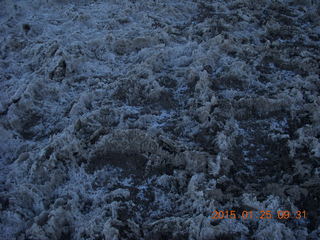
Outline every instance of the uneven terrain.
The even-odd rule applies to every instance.
[[[313,240],[320,238],[320,44],[320,2],[311,0],[211,0],[161,0],[95,0],[66,1],[60,0],[0,0],[0,239],[40,240],[91,239],[103,240],[130,239],[162,240],[169,239],[254,239],[258,240],[285,239]],[[235,211],[272,211],[273,219],[210,219],[214,210]],[[307,218],[281,220],[275,218],[278,210],[307,211]]]

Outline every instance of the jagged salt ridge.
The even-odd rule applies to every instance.
[[[319,165],[320,149],[319,106],[320,6],[317,1],[289,0],[235,1],[57,1],[4,1],[0,13],[0,90],[0,179],[1,183],[0,204],[0,239],[260,239],[319,239]],[[298,220],[210,220],[212,210],[259,210],[307,210],[309,218]]]

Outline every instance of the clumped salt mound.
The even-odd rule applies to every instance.
[[[99,1],[26,0],[22,1],[2,1],[0,12],[0,90],[0,225],[0,239],[250,239],[319,239],[319,225],[320,137],[319,107],[320,6],[317,1],[283,0],[246,1],[242,0],[224,1]],[[299,220],[255,219],[248,220],[232,219],[213,220],[209,217],[214,210],[290,211],[307,210],[308,218]]]

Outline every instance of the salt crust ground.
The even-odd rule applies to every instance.
[[[320,6],[318,1],[305,0],[156,1],[122,0],[104,1],[2,0],[0,11],[0,194],[0,239],[42,239],[254,239],[319,239],[320,121],[319,75],[320,45]],[[298,220],[210,220],[212,210],[259,210],[307,210],[309,218]]]

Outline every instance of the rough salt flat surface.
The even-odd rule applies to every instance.
[[[319,65],[320,57],[320,2],[311,0],[245,0],[215,1],[195,0],[172,1],[121,0],[71,1],[64,0],[1,0],[0,14],[0,239],[38,240],[91,239],[113,240],[118,239],[255,239],[259,240],[282,239],[320,239],[320,95]],[[308,218],[299,220],[257,219],[209,219],[214,210],[288,211],[307,210]]]

